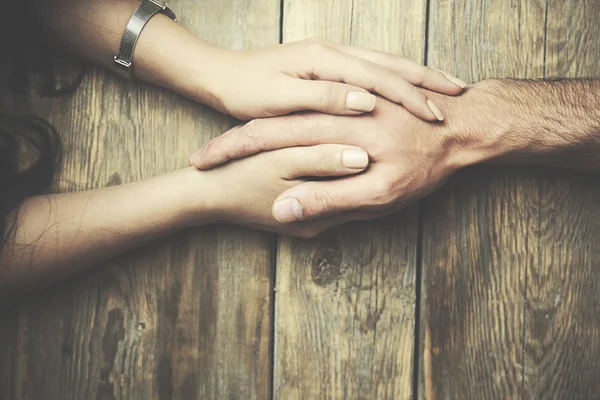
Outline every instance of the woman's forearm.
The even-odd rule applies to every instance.
[[[91,265],[96,264],[125,251],[180,229],[190,224],[199,225],[210,222],[208,216],[195,214],[193,222],[189,221],[190,187],[192,173],[194,181],[196,209],[208,209],[208,201],[197,196],[202,184],[201,175],[187,169],[134,183],[89,191],[40,196],[29,199],[15,214],[15,230],[9,235],[10,239],[4,249],[0,266],[0,298],[9,291],[29,290],[61,279]],[[207,206],[203,208],[202,201],[207,201]]]
[[[90,191],[34,197],[25,202],[13,216],[15,230],[8,233],[9,241],[0,251],[0,297],[33,289],[53,282],[128,250],[183,228],[221,222],[233,223],[296,236],[309,237],[350,218],[345,216],[297,224],[282,225],[272,215],[272,202],[284,191],[305,181],[307,176],[338,177],[361,173],[368,165],[368,153],[354,146],[327,144],[318,146],[298,147],[269,152],[241,160],[207,171],[199,171],[192,167],[139,182]]]
[[[356,115],[373,111],[377,99],[369,92],[375,92],[403,106],[419,118],[430,121],[444,120],[443,112],[416,85],[448,95],[458,95],[467,84],[458,79],[402,58],[367,49],[342,45],[321,39],[312,39],[268,47],[258,50],[232,51],[211,46],[166,16],[159,14],[152,17],[141,32],[133,56],[133,68],[136,78],[170,89],[190,99],[204,103],[222,112],[243,120],[289,114],[297,111],[310,110],[341,115]],[[34,13],[48,27],[48,35],[70,52],[108,67],[113,67],[113,58],[118,51],[123,33],[140,0],[29,0]],[[194,10],[174,9],[181,15]],[[199,1],[197,7],[208,6]],[[264,17],[248,15],[248,19]]]
[[[33,13],[44,22],[50,37],[56,44],[71,53],[108,68],[113,68],[113,58],[117,53],[124,30],[131,16],[140,3],[138,0],[29,0]],[[202,79],[207,75],[203,73],[204,64],[214,60],[216,54],[222,51],[204,42],[176,22],[161,14],[156,14],[147,24],[139,37],[134,54],[134,64],[136,78],[173,90],[185,96],[204,101],[210,101],[209,93],[201,93],[206,86]]]

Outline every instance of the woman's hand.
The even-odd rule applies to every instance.
[[[272,203],[284,191],[308,180],[306,177],[341,177],[359,173],[366,168],[369,160],[366,152],[356,146],[327,144],[309,147],[295,147],[264,153],[228,164],[210,171],[199,171],[192,167],[138,182],[87,191],[37,196],[28,199],[13,216],[17,219],[14,232],[8,236],[0,262],[0,295],[8,295],[41,286],[73,274],[87,266],[96,264],[130,249],[186,227],[203,225],[216,222],[229,222],[301,237],[311,237],[330,227],[349,220],[349,216],[282,225],[271,214]],[[299,212],[292,203],[290,212]]]
[[[196,101],[202,102],[242,120],[283,115],[297,111],[310,110],[339,115],[355,115],[372,111],[376,101],[373,92],[403,106],[417,117],[428,121],[443,120],[444,114],[418,87],[449,95],[460,94],[467,84],[444,73],[387,53],[334,43],[321,39],[311,39],[250,51],[232,51],[215,48],[164,15],[157,15],[150,20],[140,36],[135,49],[134,60],[136,78],[170,89]],[[82,2],[78,0],[44,1],[35,0],[35,11],[48,27],[54,40],[69,51],[111,68],[127,21],[137,6],[136,2],[92,0]]]
[[[168,88],[194,100],[203,102],[223,112],[244,120],[282,115],[303,110],[311,110],[340,115],[354,115],[372,111],[375,106],[375,93],[403,106],[417,117],[428,121],[443,120],[443,113],[417,86],[448,95],[458,95],[467,84],[444,73],[396,56],[362,48],[338,44],[322,39],[311,39],[250,51],[233,51],[214,48],[164,15],[157,15],[150,20],[140,36],[134,54],[135,76],[139,79]],[[124,30],[131,15],[138,5],[135,1],[73,0],[50,1],[38,0],[32,2],[34,11],[48,28],[49,35],[66,50],[111,68]]]
[[[428,121],[443,120],[443,113],[417,86],[448,95],[456,95],[461,93],[466,84],[458,79],[412,61],[378,51],[338,44],[321,39],[309,39],[303,41],[269,47],[261,50],[247,51],[214,50],[207,54],[209,58],[196,75],[198,80],[197,90],[186,94],[238,119],[247,120],[255,118],[278,116],[302,110],[314,110],[330,114],[354,115],[372,111],[375,106],[376,99],[373,92],[403,106],[417,117]]]
[[[185,197],[189,200],[186,207],[187,225],[194,226],[214,222],[233,223],[289,235],[303,237],[311,237],[348,219],[336,218],[292,224],[281,224],[272,216],[272,203],[284,191],[299,184],[312,180],[310,177],[340,177],[357,174],[363,171],[367,166],[369,161],[367,153],[358,147],[345,145],[326,144],[309,147],[295,147],[264,153],[241,160],[235,161],[209,171],[198,171],[192,168],[183,171],[186,175],[184,186],[187,193]],[[299,211],[292,204],[289,212]]]

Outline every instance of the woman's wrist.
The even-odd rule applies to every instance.
[[[223,186],[215,182],[210,171],[200,171],[192,167],[188,167],[174,173],[178,189],[176,191],[180,193],[179,198],[175,199],[178,211],[175,215],[176,224],[181,229],[225,221],[227,214],[227,203],[226,199],[222,198]]]
[[[174,21],[163,15],[156,15],[149,22],[140,36],[134,55],[134,64],[137,78],[169,89],[194,100],[208,103],[212,95],[209,90],[209,84],[215,77],[208,71],[214,69],[209,67],[220,59],[225,51],[210,45],[199,38]]]
[[[168,88],[179,94],[190,99],[207,105],[218,110],[223,111],[223,103],[222,92],[219,87],[228,84],[228,77],[224,75],[223,66],[230,61],[226,60],[233,51],[211,46],[196,37],[197,42],[189,48],[188,52],[182,60],[182,72],[174,76],[170,79],[171,84]]]
[[[205,42],[177,22],[162,14],[158,14],[150,19],[139,37],[134,54],[133,65],[135,69],[136,78],[171,90],[183,96],[208,105],[214,108],[220,101],[214,87],[214,82],[224,78],[218,75],[222,72],[223,60],[230,51],[213,46]]]

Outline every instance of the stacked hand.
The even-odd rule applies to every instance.
[[[311,39],[252,51],[233,51],[214,49],[206,52],[207,61],[190,74],[200,81],[195,86],[184,81],[182,90],[187,96],[206,103],[223,112],[243,120],[283,115],[302,110],[311,110],[340,115],[355,115],[372,111],[375,106],[376,98],[371,92],[376,93],[404,107],[419,118],[430,121],[443,120],[443,111],[416,86],[449,95],[458,95],[467,84],[458,79],[441,72],[402,58],[381,52],[338,44],[321,39]]]
[[[186,86],[198,89],[185,95],[209,104],[215,108],[243,120],[258,118],[243,126],[235,128],[213,142],[203,156],[201,151],[192,162],[197,168],[208,169],[230,160],[254,154],[260,151],[297,147],[250,158],[213,172],[206,176],[220,176],[221,182],[239,181],[232,191],[225,190],[213,207],[223,204],[227,209],[221,212],[223,220],[309,237],[326,228],[351,219],[370,218],[393,211],[411,198],[431,189],[440,177],[449,173],[450,165],[435,164],[435,157],[441,158],[442,154],[431,154],[432,168],[420,162],[424,152],[436,150],[421,146],[434,124],[444,120],[444,114],[438,104],[447,95],[459,95],[467,84],[444,73],[386,53],[334,43],[320,39],[311,39],[253,51],[232,51],[212,49],[207,61],[194,76],[199,77],[200,83]],[[331,169],[331,165],[341,165],[341,152],[337,151],[337,161],[333,163],[331,154],[324,156],[325,147],[300,147],[326,144],[352,145],[367,151],[359,170]],[[305,177],[337,175],[336,180],[316,181]],[[368,173],[353,177],[347,175],[359,173],[369,164],[369,156],[371,161]],[[403,192],[402,200],[390,201],[395,192]],[[273,214],[279,223],[267,214],[276,198]],[[281,225],[313,218],[311,223]],[[319,112],[297,114],[291,113],[308,110]],[[296,174],[299,162],[303,175]],[[435,171],[434,176],[425,176],[431,169]]]
[[[272,208],[273,215],[283,226],[294,227],[298,221],[312,220],[324,224],[309,226],[302,236],[313,236],[325,228],[345,221],[378,217],[395,211],[412,201],[429,193],[437,187],[455,170],[474,161],[480,156],[470,144],[476,142],[475,135],[463,134],[464,130],[454,121],[446,121],[441,124],[434,124],[420,120],[401,107],[379,97],[375,110],[371,113],[361,116],[343,117],[317,113],[306,113],[274,118],[258,119],[234,128],[205,146],[191,160],[192,164],[199,169],[209,169],[226,162],[263,152],[267,155],[272,154],[271,150],[297,146],[313,146],[325,143],[337,143],[357,146],[369,153],[370,163],[368,169],[362,173],[333,180],[304,182],[290,187],[278,196]],[[429,92],[430,96],[451,109],[458,106],[457,102]],[[468,91],[462,99],[474,97]]]
[[[186,203],[183,207],[187,225],[193,226],[211,221],[233,223],[295,236],[308,237],[342,222],[339,218],[334,218],[284,225],[272,218],[271,211],[273,202],[282,192],[295,187],[299,187],[315,179],[326,177],[350,176],[362,172],[368,165],[369,161],[367,153],[358,147],[347,145],[324,144],[312,146],[293,147],[267,152],[240,160],[233,161],[224,166],[201,173],[191,168],[183,171],[187,177],[179,187],[184,187]],[[287,210],[292,216],[294,210]]]
[[[133,247],[182,228],[216,222],[231,222],[297,236],[310,237],[330,227],[349,220],[378,217],[394,211],[437,188],[454,170],[484,160],[533,163],[599,170],[598,146],[600,125],[598,80],[539,82],[496,80],[479,82],[460,95],[467,84],[444,73],[385,53],[313,39],[252,51],[217,50],[165,16],[157,15],[148,23],[137,44],[134,59],[136,78],[166,87],[243,120],[256,120],[235,128],[207,145],[190,160],[194,167],[134,183],[90,191],[31,197],[19,207],[15,229],[0,246],[9,250],[8,266],[0,283],[0,293],[46,283],[76,271],[88,263],[100,262]],[[56,38],[67,50],[110,67],[120,42],[120,34],[137,4],[122,2],[64,0],[35,2],[34,8]]]

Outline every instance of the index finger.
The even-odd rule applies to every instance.
[[[467,85],[467,83],[441,70],[432,68],[418,63],[412,60],[402,58],[396,55],[366,48],[335,43],[328,43],[328,45],[333,47],[339,51],[352,56],[364,59],[385,66],[398,73],[412,84],[418,86],[440,93],[450,95],[459,95]]]
[[[288,147],[307,146],[330,143],[349,144],[345,132],[336,131],[331,123],[331,117],[323,114],[313,113],[299,114],[275,118],[259,119],[251,121],[246,124],[232,129],[212,141],[190,158],[190,164],[199,169],[209,169],[231,160],[242,158],[256,154],[260,152],[274,150]]]

